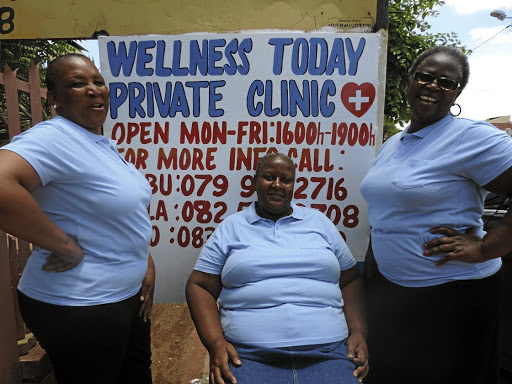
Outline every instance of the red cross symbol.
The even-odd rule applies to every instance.
[[[344,85],[341,91],[341,101],[347,110],[357,117],[363,116],[369,109],[372,105],[375,98],[375,88],[373,84],[367,82],[360,85],[351,82]]]

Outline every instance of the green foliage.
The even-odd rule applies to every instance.
[[[13,71],[17,70],[17,78],[24,81],[28,81],[28,77],[30,62],[31,58],[37,63],[47,63],[56,57],[66,53],[79,51],[81,47],[72,41],[28,40],[0,40],[0,72],[4,73],[4,68],[6,63]],[[7,116],[4,86],[0,84],[0,146],[6,144],[8,140]],[[30,101],[28,95],[24,92],[19,92],[19,102],[21,126],[22,131],[31,127],[31,120]],[[43,103],[43,118],[47,120],[50,116],[50,108],[48,103]],[[40,77],[41,85],[45,83],[46,73],[45,66],[40,67]]]
[[[383,137],[383,141],[385,141],[391,137],[392,136],[402,131],[401,130],[395,123],[394,123],[385,116],[384,121]]]
[[[51,41],[53,40],[4,40],[0,42],[0,65],[3,71],[4,65],[7,64],[14,70],[18,69],[18,78],[25,81],[28,81],[28,70],[30,63],[33,58],[35,62],[44,64],[61,55],[67,53],[79,51],[80,47],[75,43],[71,41],[65,40]],[[44,68],[40,73],[44,76]]]
[[[445,3],[441,0],[416,0],[412,1],[390,0],[389,5],[389,20],[387,66],[386,92],[385,99],[385,126],[391,127],[406,122],[410,120],[410,112],[406,95],[408,79],[407,73],[417,55],[426,49],[435,45],[453,45],[462,49],[466,54],[471,53],[462,46],[455,33],[429,33],[430,26],[426,20],[431,17],[436,17],[438,13],[437,8]]]

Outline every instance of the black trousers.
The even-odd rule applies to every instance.
[[[152,384],[151,372],[150,322],[145,322],[137,315],[141,304],[138,294],[121,302],[83,307],[53,305],[30,298],[18,291],[20,311],[27,327],[31,330],[52,361],[58,384],[122,384]]]
[[[367,291],[367,308],[369,332],[368,344],[370,359],[370,373],[365,383],[372,384],[494,384],[499,382],[498,354],[498,339],[499,310],[502,276],[501,271],[492,276],[478,280],[457,281],[430,287],[410,288],[399,286],[389,281],[379,274],[376,279],[366,281]]]

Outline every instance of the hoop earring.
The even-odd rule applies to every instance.
[[[457,114],[452,113],[451,108],[450,110],[450,114],[455,117],[460,115],[462,111],[461,106],[459,104],[455,103],[454,102],[453,106],[457,106],[459,109],[459,110]]]

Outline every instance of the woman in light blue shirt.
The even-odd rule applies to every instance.
[[[368,371],[368,354],[366,344],[366,326],[361,310],[361,279],[355,261],[337,229],[327,217],[318,211],[298,206],[292,203],[295,177],[295,165],[286,155],[274,153],[264,157],[259,163],[254,177],[257,201],[245,210],[230,216],[219,225],[204,247],[187,283],[186,292],[191,315],[199,335],[210,355],[210,383],[310,383],[321,384],[362,382]]]
[[[0,150],[0,225],[3,230],[35,244],[35,248],[28,260],[18,288],[20,309],[23,319],[51,358],[58,383],[151,384],[150,317],[155,279],[154,265],[149,252],[151,226],[147,211],[151,196],[151,190],[145,178],[119,155],[114,143],[101,135],[101,128],[106,118],[109,105],[109,90],[95,65],[85,55],[69,54],[55,59],[47,68],[48,97],[59,116],[38,124],[15,138]]]
[[[451,108],[457,109],[456,100],[468,82],[469,66],[466,56],[455,47],[439,46],[426,51],[415,60],[409,73],[408,100],[411,110],[411,123],[403,132],[392,137],[382,146],[371,169],[361,184],[361,192],[368,204],[371,229],[371,248],[364,266],[370,273],[368,304],[369,342],[372,370],[367,383],[491,384],[497,381],[497,334],[501,257],[512,251],[512,214],[508,213],[498,227],[486,234],[482,224],[483,202],[488,191],[512,197],[512,140],[505,133],[485,122],[457,118],[450,113]]]

